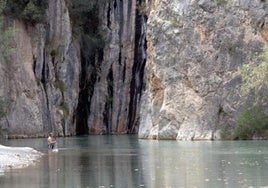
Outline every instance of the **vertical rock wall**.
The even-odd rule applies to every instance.
[[[47,24],[32,25],[21,20],[14,20],[13,26],[16,31],[14,43],[17,51],[9,58],[0,57],[0,105],[4,106],[4,116],[0,117],[1,134],[6,134],[12,137],[43,136],[52,131],[58,135],[89,134],[114,134],[137,133],[139,128],[139,138],[194,140],[203,139],[219,139],[219,133],[223,128],[234,127],[238,115],[245,106],[245,102],[252,103],[254,99],[248,98],[241,102],[241,65],[246,64],[254,64],[259,63],[257,56],[262,52],[264,45],[268,41],[267,18],[267,2],[258,0],[236,0],[232,1],[218,0],[200,0],[196,1],[182,0],[149,0],[144,4],[145,0],[131,1],[113,0],[99,1],[98,14],[99,19],[97,25],[105,31],[105,45],[92,53],[90,61],[85,61],[81,55],[81,44],[73,33],[71,20],[66,0],[49,0],[49,6],[47,10]],[[147,46],[148,60],[146,64],[146,86],[143,85],[143,80],[146,55],[145,51]],[[146,27],[146,17],[142,12],[150,9],[148,25]],[[143,89],[147,92],[142,95],[142,105],[140,102]],[[147,32],[148,46],[145,38],[146,28]]]
[[[10,137],[33,137],[44,136],[51,131],[60,136],[79,134],[114,134],[137,133],[138,129],[140,99],[142,89],[144,69],[146,57],[145,48],[145,28],[146,17],[137,13],[137,7],[143,0],[135,1],[129,0],[125,1],[117,0],[83,2],[82,4],[93,5],[97,2],[93,15],[83,13],[85,7],[77,7],[77,13],[83,16],[83,22],[87,18],[84,26],[91,31],[101,29],[106,44],[102,46],[97,44],[100,40],[94,36],[88,41],[84,41],[80,33],[74,33],[80,31],[81,27],[74,28],[76,20],[72,20],[72,2],[65,0],[49,0],[49,5],[46,11],[47,24],[33,24],[16,19],[13,24],[16,31],[16,37],[14,42],[16,50],[10,59],[1,58],[0,71],[0,96],[8,107],[4,116],[0,117],[1,125],[1,133]],[[91,56],[86,59],[81,53],[87,53]],[[89,45],[88,52],[84,50],[83,45]]]
[[[145,53],[144,44],[145,39],[144,32],[143,17],[137,14],[136,1],[131,1],[109,0],[100,6],[100,20],[101,27],[106,31],[106,44],[104,48],[99,50],[95,55],[93,61],[83,69],[87,70],[83,79],[88,79],[80,88],[85,88],[86,91],[80,93],[78,112],[79,121],[77,121],[77,129],[80,134],[114,134],[137,133],[138,129],[138,124],[137,124],[140,101],[141,89],[143,81],[143,71],[145,63],[145,57],[143,53]]]
[[[47,12],[47,18],[48,24],[39,24],[34,26],[21,20],[15,20],[13,24],[15,31],[15,38],[14,43],[16,51],[9,59],[2,59],[3,61],[0,65],[0,78],[1,82],[0,89],[0,93],[1,99],[9,104],[4,118],[1,118],[1,125],[2,133],[11,137],[34,137],[47,135],[48,132],[52,131],[58,135],[68,135],[75,134],[74,123],[74,114],[77,104],[79,85],[80,59],[78,50],[72,37],[72,30],[67,6],[65,0],[50,0]]]
[[[163,0],[161,1],[150,1],[152,10],[149,15],[147,36],[148,44],[148,57],[146,67],[146,91],[142,97],[141,112],[141,122],[139,132],[139,138],[168,139],[190,140],[209,139],[216,139],[220,137],[219,131],[227,127],[234,128],[238,113],[244,108],[245,102],[255,101],[250,98],[242,100],[241,95],[241,65],[246,64],[253,64],[259,61],[256,57],[262,52],[264,45],[267,41],[266,35],[267,27],[265,20],[267,16],[267,2],[256,0],[251,1],[245,0],[224,1],[204,0],[193,1],[187,0]]]

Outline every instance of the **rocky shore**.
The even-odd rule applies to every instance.
[[[31,148],[27,147],[8,147],[1,145],[0,146],[0,175],[3,175],[5,170],[10,169],[21,168],[26,167],[33,164],[40,158],[42,154],[39,152]]]

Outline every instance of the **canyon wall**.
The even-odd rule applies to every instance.
[[[47,24],[39,24],[33,25],[18,19],[10,21],[14,31],[14,37],[13,46],[15,50],[9,58],[3,58],[0,67],[0,77],[1,81],[0,92],[1,99],[6,105],[5,117],[1,119],[1,124],[2,134],[12,137],[33,137],[46,136],[49,132],[53,132],[60,136],[73,134],[73,115],[77,104],[77,100],[79,89],[78,79],[80,70],[79,49],[76,45],[75,40],[72,40],[72,30],[67,6],[64,0],[49,1],[47,12]]]
[[[138,133],[138,115],[140,103],[141,90],[143,82],[143,72],[145,64],[145,50],[143,45],[145,38],[145,21],[142,15],[137,14],[137,5],[142,1],[128,1],[110,0],[100,6],[102,8],[99,13],[100,23],[100,27],[106,31],[104,37],[106,44],[103,48],[99,49],[97,53],[93,56],[91,61],[83,63],[85,70],[90,70],[83,77],[81,81],[81,85],[80,89],[84,88],[80,95],[78,107],[79,118],[77,124],[77,129],[80,134],[87,132],[90,134],[113,134]]]
[[[97,0],[87,1],[47,0],[46,23],[32,23],[19,18],[7,19],[6,23],[14,29],[14,37],[10,44],[16,51],[9,56],[0,55],[0,134],[9,137],[42,137],[52,131],[58,136],[65,136],[89,134],[115,134],[138,133],[140,138],[161,139],[200,140],[221,139],[221,131],[234,129],[239,115],[247,108],[256,102],[256,97],[252,93],[244,98],[242,88],[244,84],[241,75],[242,65],[257,66],[260,62],[259,57],[268,41],[267,10],[268,5],[266,1],[256,0],[236,0],[232,1],[220,0],[136,0]]]
[[[50,132],[54,132],[58,136],[67,136],[79,134],[114,134],[137,133],[138,129],[138,115],[145,62],[145,52],[144,45],[145,37],[143,16],[137,13],[137,3],[143,2],[117,0],[99,1],[84,1],[48,0],[48,6],[45,11],[45,22],[37,23],[19,17],[12,19],[6,14],[6,20],[14,31],[14,38],[8,48],[15,48],[14,53],[7,57],[1,56],[0,71],[0,106],[1,110],[0,117],[0,134],[11,138],[22,137],[44,137]],[[12,1],[10,5],[16,4],[25,3]],[[30,14],[30,18],[36,18]]]
[[[186,0],[166,0],[158,1],[147,1],[150,11],[147,26],[147,39],[148,43],[146,68],[145,75],[146,89],[142,98],[139,136],[140,138],[163,139],[194,140],[203,140],[220,139],[222,130],[234,129],[239,114],[250,104],[254,104],[254,96],[243,98],[241,88],[242,84],[241,69],[243,64],[251,65],[258,64],[260,60],[258,58],[267,42],[267,15],[268,5],[266,1],[253,0],[235,0],[231,1],[217,0],[200,0],[196,1]]]

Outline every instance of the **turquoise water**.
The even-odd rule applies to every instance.
[[[37,165],[29,167],[25,169],[11,170],[5,173],[5,176],[0,176],[0,188],[65,188],[106,188],[110,187],[123,188],[135,188],[139,187],[158,188],[176,188],[180,187],[189,188],[233,188],[242,187],[253,188],[268,187],[268,141],[207,141],[191,142],[171,141],[141,140],[134,136],[90,136],[84,137],[57,138],[57,142],[58,152],[48,152],[46,149],[46,139],[5,140],[5,145],[16,146],[26,146],[33,147],[45,154]]]

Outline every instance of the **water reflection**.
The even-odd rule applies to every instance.
[[[245,142],[188,142],[150,141],[149,145],[147,141],[140,141],[140,144],[143,145],[142,149],[145,154],[143,159],[140,159],[145,166],[144,175],[146,180],[145,184],[149,187],[268,187],[267,173],[268,169],[268,164],[266,158],[268,154],[266,148],[268,145],[268,141],[260,142],[251,141]]]
[[[46,153],[38,165],[19,170],[11,170],[4,176],[0,177],[1,188],[32,187],[36,188],[59,187],[75,187],[79,188],[94,187],[112,187],[123,188],[150,187],[157,188],[170,187],[174,188],[181,187],[191,188],[196,187],[200,188],[215,187],[268,187],[268,180],[267,176],[268,166],[268,160],[267,141],[219,142],[183,142],[171,141],[139,140],[134,136],[91,136],[87,137],[82,137],[62,138],[58,139],[58,146],[59,152],[49,152],[45,149],[46,145],[46,139],[24,140],[10,140],[6,141],[6,145],[20,146],[29,146],[34,147]]]

